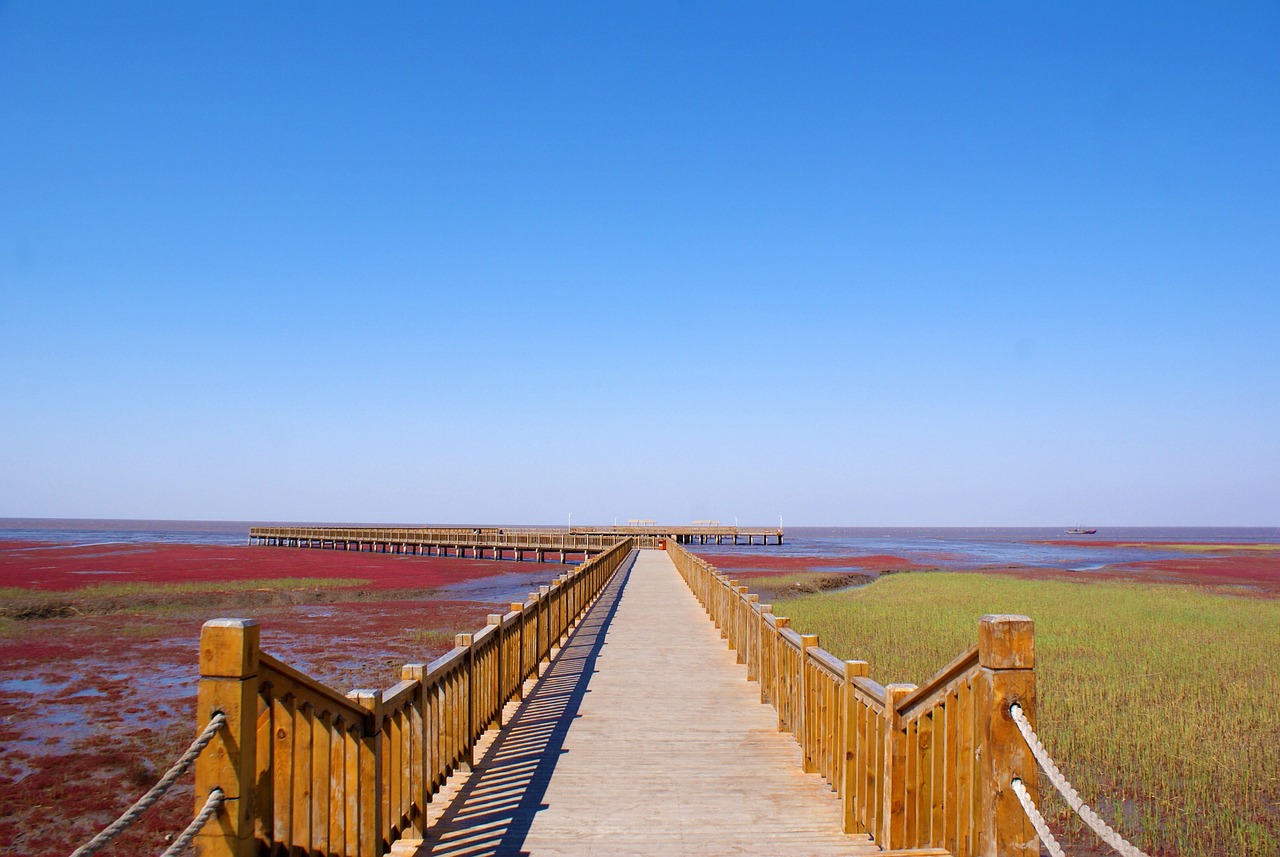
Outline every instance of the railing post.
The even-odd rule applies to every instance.
[[[787,702],[781,698],[780,690],[782,682],[781,673],[781,664],[783,648],[781,631],[789,627],[790,621],[788,617],[775,617],[775,635],[772,646],[773,652],[773,662],[770,692],[771,700],[778,718],[778,731],[785,731],[785,722],[784,713]]]
[[[1038,799],[1038,774],[1035,759],[1008,711],[1017,702],[1034,728],[1035,722],[1034,626],[1030,618],[1019,615],[986,615],[979,622],[979,671],[975,685],[975,735],[978,779],[977,842],[975,853],[981,857],[1036,857],[1040,854],[1038,837],[1010,785],[1013,778],[1020,778],[1034,802]]]
[[[857,796],[866,782],[858,763],[856,751],[861,739],[859,706],[853,680],[858,677],[869,677],[869,662],[861,660],[845,660],[844,665],[844,679],[842,687],[844,716],[841,742],[842,764],[841,772],[842,830],[847,834],[867,832],[857,817]]]
[[[475,672],[475,651],[473,645],[473,635],[469,633],[455,635],[455,648],[464,646],[467,650],[464,669],[467,684],[466,725],[466,733],[464,741],[465,753],[462,763],[467,771],[474,771],[474,757],[475,737],[477,733],[476,691]]]
[[[551,590],[549,586],[544,585],[539,587],[538,594],[538,664],[540,669],[542,659],[550,659],[551,645],[551,634],[550,627],[551,613],[550,609],[551,601]]]
[[[891,684],[885,687],[884,716],[884,762],[883,803],[880,814],[881,827],[879,843],[884,850],[904,847],[906,834],[906,804],[907,736],[897,709],[898,703],[917,686],[910,684]]]
[[[401,680],[419,682],[408,724],[412,734],[409,743],[413,757],[409,760],[410,774],[411,806],[418,808],[411,813],[411,826],[405,838],[420,839],[425,838],[426,824],[426,810],[428,802],[428,785],[430,778],[426,722],[428,714],[425,687],[427,664],[413,663],[402,666]]]
[[[772,614],[772,604],[761,604],[755,630],[757,645],[756,669],[757,673],[756,677],[760,686],[760,700],[762,704],[770,701],[769,688],[767,684],[768,672],[765,668],[765,634],[769,633],[767,621],[764,617],[768,614]]]
[[[745,637],[746,615],[750,610],[750,604],[748,598],[749,587],[742,585],[734,587],[734,604],[736,615],[734,620],[732,638],[736,653],[736,663],[745,664],[747,659]]]
[[[216,619],[205,623],[201,633],[199,658],[200,674],[197,709],[198,730],[202,731],[216,711],[221,711],[228,719],[195,762],[195,809],[202,809],[213,787],[221,788],[226,802],[193,840],[198,857],[249,857],[257,854],[253,812],[257,754],[258,658],[259,628],[256,621],[244,619]]]
[[[496,648],[496,654],[497,660],[495,672],[496,691],[495,695],[496,707],[495,717],[489,725],[493,728],[501,729],[503,725],[503,716],[505,705],[505,683],[507,668],[507,654],[505,634],[502,614],[488,614],[487,621],[488,625],[496,626],[495,634],[497,635]]]
[[[525,652],[526,646],[525,635],[524,603],[511,602],[509,610],[518,614],[517,627],[518,632],[517,639],[516,676],[514,694],[516,699],[523,700],[523,686],[526,675]]]
[[[810,686],[807,658],[807,651],[819,645],[819,635],[800,635],[799,669],[798,682],[798,704],[795,716],[795,734],[802,748],[802,770],[806,773],[816,772],[818,767],[812,755],[812,742],[809,730],[811,717],[810,706],[810,697],[814,690]]]
[[[359,857],[378,857],[382,852],[385,820],[382,814],[382,790],[383,740],[381,700],[380,694],[376,690],[359,689],[348,692],[347,697],[352,700],[366,712],[366,719],[359,743],[359,797],[358,801]]]

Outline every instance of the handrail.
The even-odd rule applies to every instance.
[[[761,698],[777,710],[779,730],[791,731],[802,749],[803,770],[820,773],[841,797],[845,832],[869,834],[883,849],[943,849],[954,856],[1036,857],[1040,843],[1012,785],[1014,779],[1034,799],[1038,787],[1034,760],[1007,713],[1010,704],[1017,703],[1029,719],[1034,718],[1035,681],[1032,621],[1025,616],[987,615],[978,624],[978,641],[921,686],[872,681],[866,660],[842,660],[820,647],[818,638],[789,627],[791,622],[704,560],[669,540],[665,548],[682,576],[746,668],[748,678],[761,683]]]
[[[299,851],[346,857],[379,857],[399,838],[423,838],[427,803],[455,770],[472,766],[476,743],[487,729],[501,725],[503,708],[551,656],[631,552],[634,542],[625,538],[546,585],[475,633],[457,635],[454,649],[428,664],[405,664],[399,681],[384,691],[358,690],[342,694],[260,650],[258,623],[248,619],[213,619],[202,628],[197,716],[204,722],[217,710],[227,718],[196,762],[196,810],[215,819],[194,835],[198,853],[248,857],[255,854]],[[220,792],[221,802],[208,800]]]
[[[979,646],[974,645],[945,666],[931,679],[902,699],[898,706],[898,712],[904,716],[908,716],[917,710],[928,710],[940,694],[945,695],[954,684],[976,669],[979,664]]]

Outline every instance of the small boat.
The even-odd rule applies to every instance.
[[[1065,532],[1068,534],[1075,535],[1092,535],[1097,533],[1097,528],[1087,528],[1078,526],[1069,529]]]

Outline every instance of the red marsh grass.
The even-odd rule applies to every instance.
[[[261,621],[263,648],[342,692],[358,687],[384,688],[396,683],[402,663],[430,660],[451,648],[454,633],[479,630],[496,605],[483,598],[456,600],[445,590],[431,598],[432,589],[512,572],[516,564],[479,560],[403,557],[301,549],[166,545],[55,546],[0,543],[0,760],[0,853],[16,855],[66,854],[106,825],[154,783],[194,737],[198,642],[202,622],[216,616],[248,616]],[[111,848],[114,854],[157,853],[165,848],[165,836],[181,830],[192,817],[190,775]],[[559,574],[559,566],[526,564],[523,573]]]
[[[790,616],[796,629],[820,635],[822,646],[841,657],[869,660],[876,680],[922,682],[975,641],[978,618],[987,613],[1022,613],[1035,620],[1039,734],[1054,758],[1085,799],[1126,836],[1152,855],[1280,855],[1280,668],[1274,662],[1280,637],[1280,599],[1232,597],[1195,587],[1114,582],[1081,583],[968,573],[905,573],[882,578],[869,586],[777,602],[774,613]],[[1042,803],[1067,848],[1093,848],[1097,843],[1043,779]]]

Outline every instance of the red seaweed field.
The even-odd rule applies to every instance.
[[[1183,543],[1097,543],[1093,546],[1131,547],[1175,552],[1180,555],[1149,560],[1139,559],[1082,570],[1024,565],[974,566],[970,564],[957,564],[946,554],[931,555],[928,562],[890,555],[806,556],[773,556],[766,554],[697,552],[718,569],[746,578],[810,572],[855,572],[882,574],[904,571],[937,571],[960,570],[1041,579],[1067,579],[1079,582],[1110,580],[1122,580],[1142,583],[1191,585],[1230,590],[1235,594],[1275,597],[1280,595],[1280,551],[1269,545],[1218,545]]]
[[[194,719],[198,640],[202,621],[220,616],[255,618],[262,624],[262,648],[343,692],[359,687],[384,688],[397,682],[401,663],[430,660],[451,648],[453,633],[479,630],[488,615],[561,571],[559,566],[278,548],[172,544],[72,546],[0,541],[0,771],[0,852],[15,855],[66,854],[112,821],[162,775],[198,731]],[[190,775],[103,854],[157,853],[192,817]],[[279,588],[269,592],[244,589],[247,581],[275,581]],[[172,591],[163,584],[183,584],[197,593]],[[293,590],[286,579],[309,581]]]

